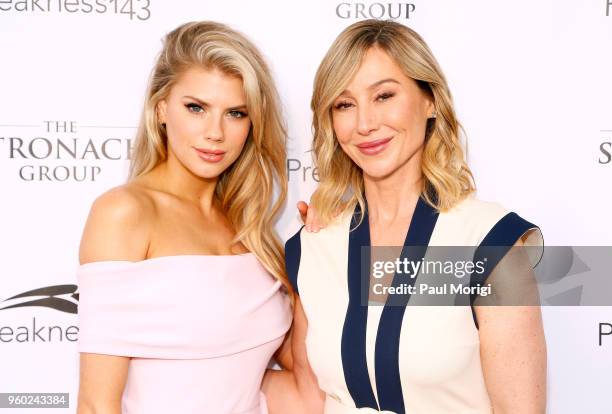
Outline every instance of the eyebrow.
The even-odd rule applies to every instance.
[[[187,98],[195,101],[201,105],[204,106],[210,106],[210,104],[205,101],[195,97],[187,95],[182,98]],[[246,104],[241,105],[233,106],[226,109],[230,111],[241,110],[246,110],[247,108]]]
[[[401,83],[395,79],[391,78],[386,78],[381,80],[380,80],[373,83],[369,86],[368,85],[367,89],[370,90],[374,89],[382,84],[389,82],[399,84]],[[340,94],[340,96],[348,94],[350,94],[350,90],[346,89]]]

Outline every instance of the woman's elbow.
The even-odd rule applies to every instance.
[[[121,406],[120,402],[114,402],[80,396],[78,400],[76,414],[121,414]]]

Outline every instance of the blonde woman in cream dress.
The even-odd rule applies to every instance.
[[[543,245],[539,228],[497,204],[474,199],[474,184],[459,141],[459,129],[448,86],[435,58],[419,35],[401,24],[388,21],[368,20],[353,24],[338,36],[320,65],[315,78],[312,102],[314,133],[313,150],[321,181],[311,200],[312,213],[305,227],[286,243],[287,272],[298,295],[294,312],[293,369],[268,374],[264,384],[271,412],[286,413],[364,414],[379,412],[401,414],[541,414],[545,412],[546,374],[546,349],[539,306],[476,306],[472,296],[466,306],[411,306],[415,295],[406,295],[398,300],[390,295],[383,306],[369,305],[367,291],[370,283],[363,284],[362,267],[371,264],[364,247],[401,246],[401,257],[417,262],[429,254],[432,246],[502,247],[502,254],[487,263],[484,273],[472,276],[471,286],[497,280],[532,294],[533,264],[528,255],[511,251],[512,246]],[[312,219],[328,224],[320,229]],[[414,283],[425,281],[420,273]]]

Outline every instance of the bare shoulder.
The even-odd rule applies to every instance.
[[[95,218],[104,219],[120,220],[125,224],[136,221],[154,213],[154,202],[147,190],[140,186],[130,183],[116,187],[104,193],[94,200],[90,214],[95,215]]]
[[[101,195],[93,202],[82,236],[79,254],[79,260],[81,264],[97,261],[114,260],[126,260],[135,261],[145,259],[148,248],[150,231],[155,215],[155,204],[147,191],[140,186],[129,183],[112,189]]]

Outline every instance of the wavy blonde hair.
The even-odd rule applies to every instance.
[[[216,188],[215,194],[237,234],[234,241],[243,243],[247,249],[255,254],[266,269],[291,292],[291,288],[285,273],[283,248],[274,230],[274,222],[285,200],[287,191],[286,156],[286,131],[281,112],[279,100],[269,69],[257,48],[243,35],[222,24],[204,21],[186,23],[167,34],[151,75],[145,98],[145,102],[134,146],[130,168],[130,180],[145,174],[167,159],[167,137],[165,129],[160,125],[157,110],[158,103],[165,98],[179,77],[188,68],[196,65],[206,68],[213,68],[242,79],[251,126],[245,145],[238,159],[220,175]]]
[[[437,210],[446,211],[475,190],[473,176],[466,162],[459,135],[461,128],[454,111],[451,94],[444,76],[434,56],[424,41],[416,32],[397,22],[370,19],[355,23],[345,29],[336,39],[323,59],[316,73],[311,104],[314,134],[313,147],[314,160],[318,168],[320,183],[312,198],[312,204],[324,222],[330,221],[335,214],[351,209],[358,203],[364,212],[365,204],[363,193],[364,188],[362,171],[346,154],[339,145],[333,129],[332,118],[332,105],[356,73],[366,52],[373,47],[378,47],[387,53],[399,64],[406,76],[414,79],[421,88],[433,98],[437,117],[428,121],[425,146],[422,160],[423,186],[421,196]]]

